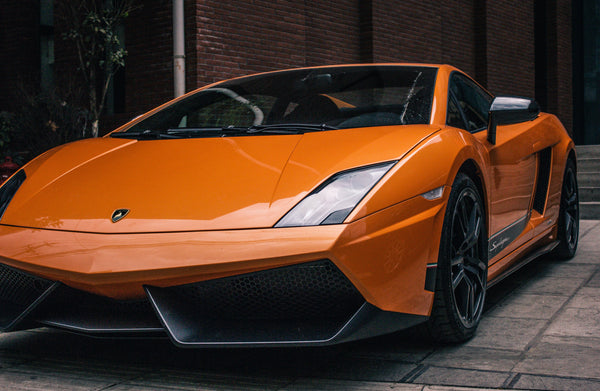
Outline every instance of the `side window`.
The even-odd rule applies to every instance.
[[[451,94],[448,100],[447,117],[447,125],[454,127],[463,129],[467,130],[467,126],[462,117],[462,114],[458,108],[455,97]]]
[[[468,131],[475,132],[485,129],[487,125],[489,109],[493,98],[476,84],[466,77],[456,72],[451,78],[449,89],[456,99],[457,107],[452,108],[452,103],[453,99],[449,99],[447,124],[463,128],[466,126],[459,126],[459,122],[453,118],[456,114],[450,111],[459,109],[463,114],[468,126]],[[449,122],[452,118],[454,124]]]

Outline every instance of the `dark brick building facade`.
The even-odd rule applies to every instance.
[[[534,0],[518,2],[507,0],[347,0],[330,1],[318,0],[291,1],[287,0],[185,0],[186,87],[188,91],[217,80],[251,73],[283,68],[342,63],[377,62],[416,62],[449,63],[462,69],[479,81],[493,93],[534,96],[546,110],[557,114],[570,132],[573,128],[572,4],[570,0]],[[119,108],[103,122],[109,127],[163,102],[173,97],[173,64],[172,5],[170,1],[149,0],[130,16],[125,27],[125,42],[128,53],[126,69],[118,79]],[[40,38],[44,26],[40,26],[40,0],[23,0],[4,5],[0,23],[2,29],[0,59],[2,65],[0,110],[10,109],[12,88],[17,80],[40,84]],[[56,76],[73,74],[76,67],[65,42],[55,35],[53,70]]]
[[[23,83],[39,86],[40,78],[40,20],[39,11],[33,13],[39,6],[35,0],[25,0],[18,2],[10,2],[6,0],[2,0],[2,11],[0,13],[0,111],[10,109],[14,96],[14,88]]]

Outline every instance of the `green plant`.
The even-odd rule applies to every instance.
[[[57,0],[58,13],[62,18],[62,22],[67,30],[63,35],[63,39],[72,41],[75,45],[80,70],[87,84],[88,106],[92,121],[92,136],[98,137],[99,119],[104,107],[107,92],[112,78],[119,68],[124,66],[127,52],[118,36],[118,28],[135,8],[135,0]]]
[[[53,147],[72,141],[91,136],[91,119],[88,111],[71,105],[53,92],[43,92],[39,94],[24,96],[23,101],[19,108],[11,117],[9,134],[11,138],[11,150],[22,151],[25,160],[32,158]]]

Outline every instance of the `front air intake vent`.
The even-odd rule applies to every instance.
[[[17,270],[5,265],[0,264],[0,330],[5,331],[11,331],[18,327],[21,322],[30,314],[45,297],[55,289],[58,284]]]
[[[26,307],[32,303],[52,285],[52,281],[45,280],[19,271],[4,265],[0,264],[0,301]]]
[[[5,183],[0,188],[0,220],[4,214],[4,213],[10,202],[19,188],[26,179],[26,175],[24,170],[20,170],[14,175]]]
[[[287,319],[334,318],[347,315],[357,310],[364,300],[343,273],[328,260],[324,260],[219,279],[190,284],[172,288],[182,299],[193,302],[198,312],[210,318],[233,319]]]
[[[338,335],[342,338],[346,338],[342,332],[354,333],[352,327],[345,328],[351,320],[359,323],[367,321],[359,311],[370,308],[357,290],[339,269],[329,259],[282,267],[224,278],[165,288],[145,286],[146,292],[167,332],[173,341],[180,346],[242,346],[248,344],[258,346],[276,344],[320,344],[327,343]]]

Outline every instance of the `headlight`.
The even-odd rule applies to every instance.
[[[14,175],[5,183],[0,187],[0,219],[1,219],[5,211],[16,192],[19,188],[26,178],[25,171],[21,170]]]
[[[286,214],[274,227],[308,226],[315,225],[337,224],[342,223],[355,207],[396,162],[392,161],[351,170],[336,174],[329,179],[308,195]]]

